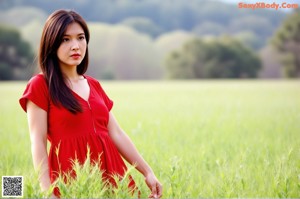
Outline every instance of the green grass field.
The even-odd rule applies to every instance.
[[[103,82],[102,84],[108,94],[115,102],[113,110],[120,124],[136,145],[142,155],[152,167],[164,186],[163,196],[167,198],[177,198],[246,197],[291,198],[300,197],[300,80],[290,81],[243,80],[239,81],[228,80],[208,81],[161,81]],[[29,134],[27,124],[26,115],[18,104],[18,100],[26,86],[24,82],[0,83],[0,136],[0,169],[1,175],[19,175],[24,176],[24,197],[39,196],[38,184],[34,174],[31,156]],[[149,193],[141,175],[133,170],[132,175],[137,182],[142,193],[142,197],[146,197]],[[99,190],[86,189],[86,193]],[[84,192],[77,195],[85,196]],[[122,197],[121,193],[115,197]]]

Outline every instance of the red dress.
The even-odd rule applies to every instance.
[[[58,173],[68,172],[72,170],[72,160],[78,159],[81,164],[86,160],[86,156],[88,151],[88,146],[90,149],[90,154],[91,162],[101,159],[101,170],[104,171],[103,175],[113,183],[113,179],[109,177],[112,174],[118,174],[123,176],[127,168],[116,147],[108,134],[109,111],[112,109],[113,103],[106,94],[97,80],[85,75],[90,88],[90,93],[88,102],[72,91],[72,93],[81,105],[84,112],[73,114],[66,109],[65,108],[54,105],[50,98],[47,84],[43,74],[38,74],[29,81],[22,97],[19,101],[25,112],[27,100],[30,100],[42,109],[46,111],[48,115],[48,130],[47,134],[48,139],[51,143],[48,160],[49,164],[49,170],[50,178],[52,182],[58,177]],[[56,150],[60,149],[57,157]]]

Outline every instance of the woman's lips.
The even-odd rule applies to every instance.
[[[72,58],[76,59],[80,58],[80,54],[75,54],[71,55]]]

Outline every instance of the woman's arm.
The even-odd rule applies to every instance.
[[[39,171],[39,175],[40,185],[42,190],[45,191],[49,189],[51,184],[50,180],[48,164],[47,145],[47,112],[44,110],[40,108],[32,102],[33,101],[28,100],[27,105],[27,113],[29,129],[30,133],[31,147],[33,162],[35,170]]]
[[[162,196],[162,185],[157,179],[154,173],[151,168],[139,153],[138,151],[131,140],[123,130],[122,130],[112,112],[110,112],[109,115],[109,122],[108,126],[109,134],[111,138],[115,144],[120,153],[130,164],[135,165],[136,165],[137,170],[141,172],[144,175],[146,183],[151,190],[151,194],[150,197],[159,198]]]

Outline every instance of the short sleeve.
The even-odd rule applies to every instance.
[[[20,97],[19,102],[24,111],[27,112],[27,106],[26,108],[27,102],[28,100],[32,101],[35,104],[47,112],[48,112],[49,104],[49,94],[47,85],[45,80],[42,74],[38,74],[30,79],[21,98]]]
[[[113,106],[113,102],[107,95],[99,82],[98,83],[99,87],[99,91],[103,98],[105,104],[109,111],[111,110]]]

